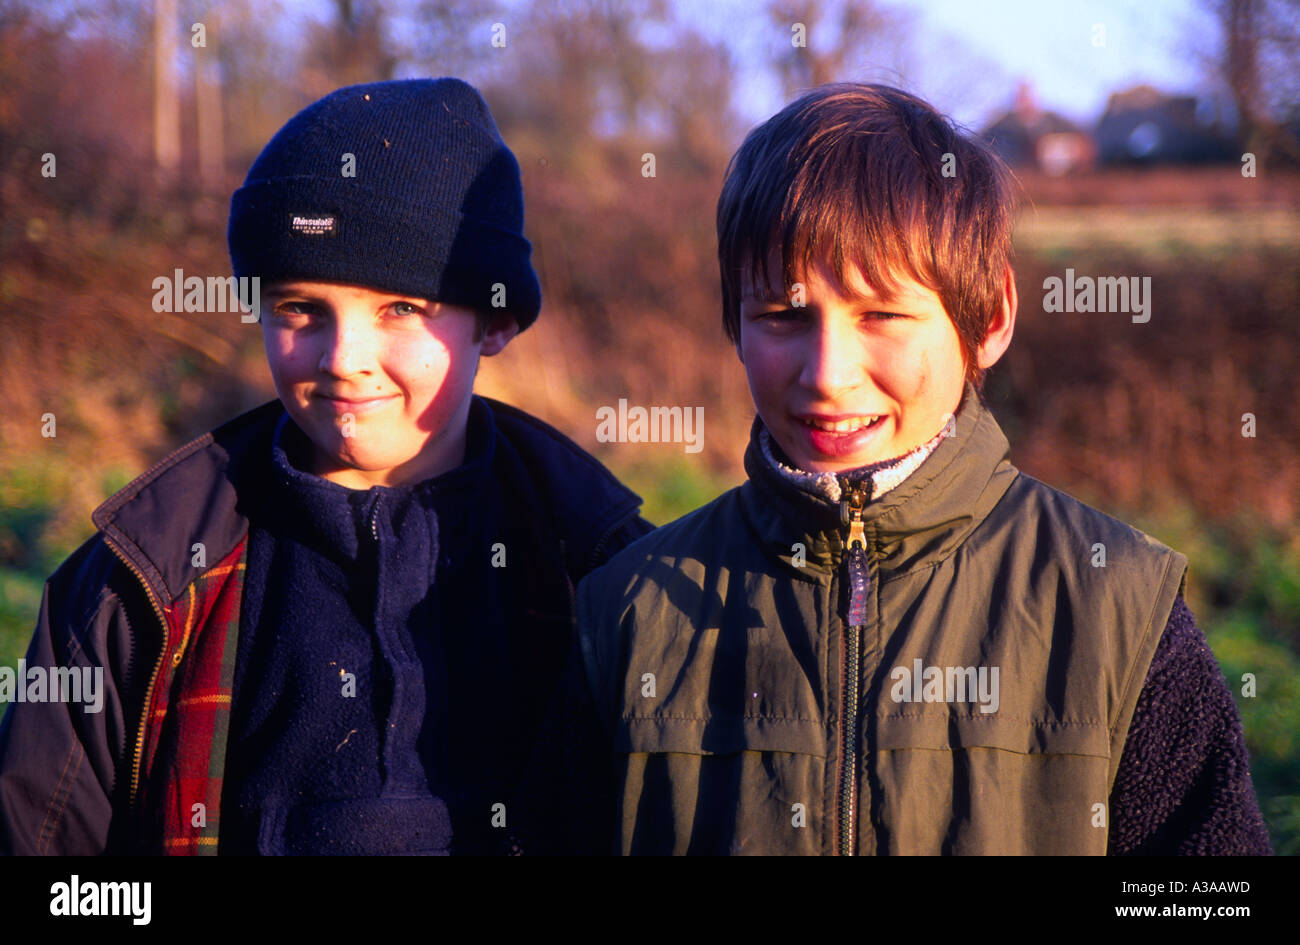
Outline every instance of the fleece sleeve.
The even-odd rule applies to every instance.
[[[1225,678],[1181,594],[1177,599],[1154,656],[1137,703],[1110,798],[1108,855],[1267,855],[1273,852],[1250,776],[1249,762],[1239,714]]]

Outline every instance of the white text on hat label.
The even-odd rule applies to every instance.
[[[337,234],[337,219],[335,215],[307,215],[293,214],[291,218],[291,228],[294,232],[304,235],[316,236],[325,235],[332,236]]]

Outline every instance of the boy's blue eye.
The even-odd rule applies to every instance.
[[[311,303],[303,302],[285,302],[278,306],[275,310],[277,314],[294,315],[305,314],[309,315],[315,313],[315,307]]]
[[[413,304],[405,302],[395,302],[392,307],[394,313],[400,316],[418,315],[423,314],[423,310]]]

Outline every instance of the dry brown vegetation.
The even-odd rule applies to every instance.
[[[1016,462],[1048,481],[1124,508],[1184,500],[1212,519],[1247,506],[1277,526],[1294,520],[1300,488],[1300,420],[1292,390],[1300,359],[1297,335],[1298,178],[1266,166],[1252,179],[1229,168],[1111,171],[1063,179],[1022,173],[1026,200],[1017,261],[1022,310],[1015,344],[989,380],[988,395],[1012,438]],[[138,471],[174,445],[270,395],[257,329],[232,316],[158,314],[151,309],[152,280],[177,268],[208,275],[228,272],[224,241],[226,201],[253,153],[230,158],[222,182],[199,182],[188,152],[178,179],[160,182],[149,164],[149,75],[129,49],[103,39],[72,41],[34,19],[10,18],[0,36],[5,92],[0,101],[4,162],[0,169],[0,327],[3,466],[67,466],[75,499],[63,514],[70,533],[103,493],[103,471]],[[541,322],[481,370],[481,389],[534,409],[595,450],[595,407],[618,401],[706,406],[705,452],[691,458],[712,483],[735,482],[752,412],[739,365],[721,333],[712,220],[725,160],[743,132],[730,110],[726,55],[688,32],[669,50],[646,50],[594,7],[577,7],[521,68],[531,81],[485,90],[524,171],[529,226],[547,302]],[[1121,315],[1042,313],[1042,279],[1069,266],[1082,273],[1152,277],[1152,322],[1137,326]],[[313,93],[280,87],[245,124],[270,129]],[[616,467],[655,467],[674,447],[604,448]],[[594,103],[611,82],[625,124],[599,120]],[[549,58],[576,30],[588,57]],[[50,411],[59,419],[57,440],[42,439],[40,417]],[[41,154],[58,154],[58,178],[40,177]],[[1242,413],[1257,415],[1258,437],[1241,437]],[[641,176],[641,154],[657,153],[657,176]],[[247,101],[246,83],[263,75],[231,83],[230,102]],[[79,74],[101,75],[103,83],[74,82],[67,64],[76,60]],[[650,114],[654,133],[639,131],[628,116]],[[232,129],[231,149],[249,150]]]
[[[1059,179],[1022,173],[1027,201],[1016,241],[1020,313],[1015,341],[985,389],[1021,469],[1121,517],[1134,518],[1193,556],[1192,608],[1211,601],[1215,652],[1228,671],[1260,672],[1262,697],[1244,713],[1262,795],[1294,793],[1300,705],[1295,656],[1300,647],[1300,409],[1294,389],[1300,372],[1300,177],[1264,160],[1252,179],[1235,167],[1109,171]],[[102,6],[113,13],[90,31],[43,19],[15,0],[0,2],[0,450],[0,663],[25,646],[44,576],[90,530],[89,511],[116,488],[182,442],[273,396],[257,329],[234,316],[154,313],[152,281],[177,269],[208,276],[228,273],[224,236],[228,199],[262,143],[293,112],[336,85],[388,77],[395,57],[378,38],[376,13],[399,4],[337,5],[361,13],[352,20],[308,25],[299,49],[335,49],[338,58],[292,58],[265,16],[234,0],[212,33],[224,83],[226,155],[221,179],[198,177],[191,93],[184,93],[180,173],[161,179],[152,161],[149,5],[120,0]],[[741,479],[740,458],[753,414],[741,369],[721,330],[712,216],[726,161],[745,130],[734,114],[731,54],[690,32],[651,0],[628,7],[675,38],[651,48],[605,3],[543,0],[517,29],[514,51],[490,67],[447,39],[491,20],[491,7],[455,0],[424,0],[424,24],[402,58],[427,74],[461,73],[479,83],[523,168],[528,224],[546,300],[541,321],[480,370],[480,390],[519,404],[558,425],[644,492],[653,519],[674,517]],[[622,397],[639,404],[705,406],[704,452],[686,455],[679,444],[597,445],[595,410]],[[1042,281],[1069,268],[1080,274],[1151,277],[1152,320],[1135,325],[1126,314],[1044,313]],[[1270,814],[1275,833],[1300,850],[1300,799],[1279,797]],[[58,177],[40,175],[45,153],[57,154]],[[657,176],[643,178],[641,155],[657,154]],[[57,417],[57,437],[40,435],[47,412]],[[1246,413],[1256,416],[1256,437],[1241,436]]]

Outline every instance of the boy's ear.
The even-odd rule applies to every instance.
[[[978,366],[982,369],[987,369],[997,362],[1009,346],[1013,335],[1018,307],[1018,297],[1013,267],[1007,265],[1004,275],[1001,310],[990,326],[985,338],[977,353]]]
[[[519,326],[513,315],[501,312],[491,313],[488,320],[487,329],[483,337],[480,352],[482,356],[492,356],[501,352],[519,331]]]

